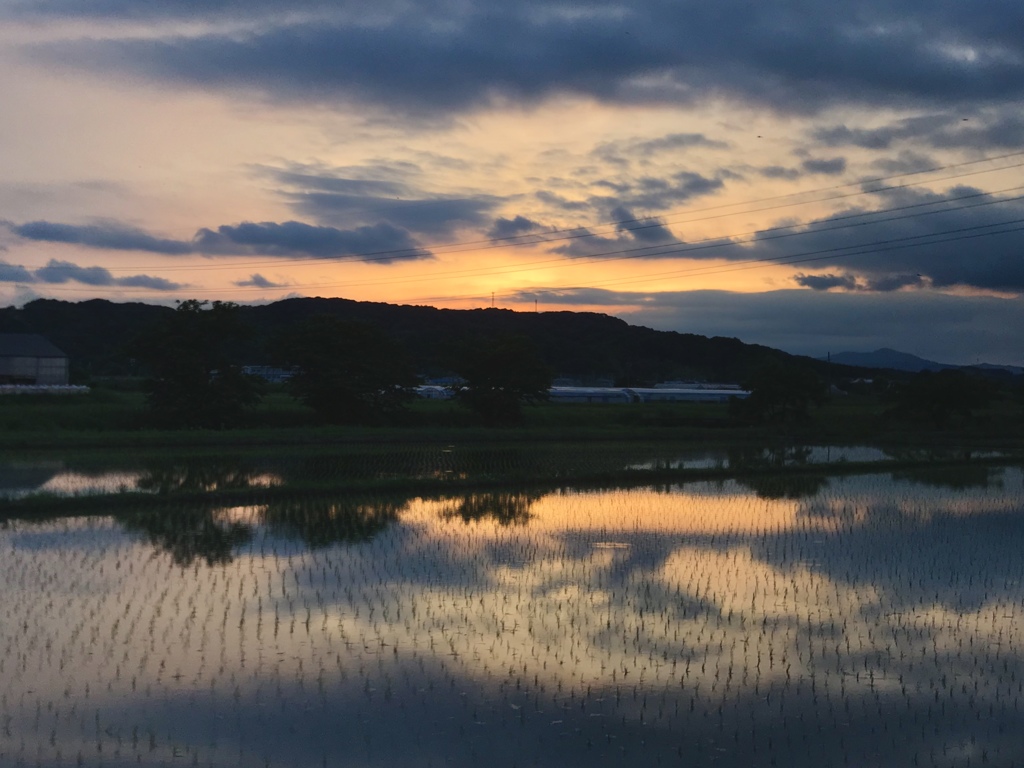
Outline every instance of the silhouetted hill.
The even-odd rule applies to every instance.
[[[610,376],[621,385],[650,383],[674,379],[741,380],[768,360],[800,361],[824,374],[828,363],[793,356],[768,347],[743,343],[737,339],[652,330],[603,314],[579,312],[517,312],[501,309],[458,310],[335,299],[296,298],[265,305],[240,307],[240,315],[252,334],[237,350],[237,362],[258,364],[271,362],[270,341],[283,329],[306,318],[322,314],[378,325],[405,347],[422,373],[444,373],[451,348],[465,341],[512,333],[524,335],[533,341],[545,361],[559,376]],[[94,300],[76,303],[41,298],[20,309],[0,308],[0,332],[33,332],[43,334],[70,356],[73,369],[83,376],[133,373],[128,347],[139,332],[175,310],[164,306]]]

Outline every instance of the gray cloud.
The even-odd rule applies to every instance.
[[[145,288],[158,291],[171,291],[180,289],[186,287],[185,284],[177,283],[163,278],[145,275],[137,275],[123,278],[118,278],[114,281],[116,285],[126,287],[136,287]]]
[[[181,241],[159,238],[138,229],[112,223],[89,225],[73,225],[42,221],[34,221],[19,225],[9,226],[12,232],[22,238],[39,241],[82,245],[88,247],[112,250],[134,250],[171,255],[178,255],[189,253],[191,249],[188,244]]]
[[[59,284],[70,282],[76,282],[95,287],[140,287],[158,291],[168,291],[177,290],[186,286],[162,278],[143,275],[138,275],[118,278],[113,276],[110,271],[102,267],[83,267],[70,262],[51,259],[45,266],[35,270],[33,274],[36,282]]]
[[[839,275],[834,274],[816,275],[809,275],[800,273],[794,277],[794,281],[801,286],[821,291],[825,291],[834,288],[841,288],[849,290],[854,290],[858,288],[858,283],[856,277],[848,273]]]
[[[793,278],[798,285],[820,291],[825,291],[835,288],[840,288],[847,291],[866,291],[885,292],[896,291],[910,287],[920,288],[925,287],[928,283],[921,274],[894,274],[877,277],[870,276],[861,280],[851,273],[814,275],[800,273]]]
[[[346,230],[329,227],[320,227],[294,221],[284,223],[264,222],[260,223],[246,222],[235,226],[225,225],[214,230],[200,229],[193,241],[196,251],[205,254],[240,254],[328,258],[365,257],[379,263],[431,258],[431,254],[419,247],[407,232],[385,223]]]
[[[600,255],[616,255],[625,252],[633,252],[645,258],[654,258],[658,256],[660,247],[670,244],[676,244],[680,242],[661,220],[655,217],[637,218],[632,211],[624,206],[619,205],[612,208],[609,215],[614,222],[615,237],[610,237],[594,233],[584,227],[571,233],[572,239],[561,245],[550,249],[551,253],[572,257],[584,257]]]
[[[381,222],[416,233],[450,237],[459,228],[484,226],[491,212],[503,201],[492,195],[460,196],[427,194],[408,181],[409,177],[419,175],[420,169],[414,164],[406,163],[342,168],[314,168],[302,166],[282,169],[262,168],[262,172],[284,187],[281,192],[295,211],[320,223],[348,227],[371,221]]]
[[[111,286],[116,284],[113,276],[107,269],[100,267],[82,267],[69,262],[50,259],[46,266],[35,270],[36,277],[41,281],[46,283],[57,284],[73,281],[92,286]]]
[[[610,213],[612,219],[618,222],[617,231],[622,234],[628,234],[638,242],[648,244],[662,244],[677,241],[675,237],[662,221],[656,218],[650,218],[638,219],[630,209],[620,205],[612,209]]]
[[[166,255],[196,254],[210,256],[267,255],[291,258],[368,258],[379,263],[416,259],[433,258],[429,252],[419,246],[409,232],[385,222],[346,229],[311,225],[296,221],[251,223],[219,226],[216,230],[202,227],[190,241],[167,240],[154,237],[140,230],[122,227],[116,224],[94,225],[75,225],[38,221],[23,225],[7,225],[10,231],[26,239],[72,244],[99,249],[131,249]],[[74,279],[91,285],[110,285],[101,267],[80,273]],[[64,274],[64,267],[48,270],[44,272],[36,271],[36,276],[47,282],[61,282],[58,278]],[[154,288],[160,285],[156,278],[146,278]],[[71,267],[68,262],[50,262]],[[53,280],[42,275],[53,275]]]
[[[543,225],[521,215],[517,215],[512,219],[501,217],[495,220],[487,235],[491,240],[502,240],[536,232],[544,229]]]
[[[758,171],[760,175],[766,178],[793,180],[798,178],[802,175],[800,171],[796,169],[783,167],[776,165],[761,167]]]
[[[593,149],[591,154],[607,162],[626,166],[635,158],[648,159],[659,154],[694,148],[711,149],[727,149],[730,145],[726,142],[709,138],[700,133],[674,133],[653,139],[643,139],[637,138],[604,142]]]
[[[618,195],[618,202],[625,206],[650,210],[659,210],[719,191],[724,185],[721,178],[710,178],[694,172],[682,171],[670,175],[668,179],[653,177],[645,177],[636,182],[628,192]]]
[[[296,212],[319,221],[344,226],[371,218],[381,220],[394,227],[413,232],[432,235],[450,235],[459,228],[485,224],[491,211],[501,202],[498,198],[486,197],[467,198],[447,197],[408,199],[397,199],[349,195],[323,192],[288,193],[289,203]]]
[[[24,266],[11,264],[0,260],[0,282],[17,283],[31,283],[36,282],[35,276],[28,270]]]
[[[1021,366],[1024,356],[1017,334],[1007,333],[1007,329],[1024,327],[1024,301],[983,296],[964,296],[925,291],[894,293],[827,293],[799,289],[754,293],[733,293],[726,291],[701,291],[640,293],[579,289],[524,292],[517,298],[532,305],[534,298],[547,307],[602,306],[630,308],[614,312],[631,322],[658,329],[737,338],[801,354],[822,356],[831,351],[870,351],[884,346],[951,363],[972,364],[980,361]]]
[[[831,105],[854,103],[882,106],[975,105],[1020,101],[1024,94],[1024,7],[1006,0],[981,0],[968,4],[944,0],[924,6],[889,0],[878,0],[858,6],[857,14],[839,14],[827,3],[803,4],[798,11],[748,0],[725,0],[711,4],[695,0],[585,1],[568,8],[518,0],[497,4],[481,0],[408,6],[383,2],[371,12],[321,2],[284,5],[263,0],[251,6],[218,1],[207,11],[194,3],[130,4],[106,0],[101,3],[43,3],[69,14],[133,18],[144,16],[194,18],[195,14],[260,21],[241,31],[61,42],[35,49],[42,55],[71,66],[132,73],[206,90],[216,88],[337,106],[352,100],[406,113],[450,113],[503,102],[531,103],[568,93],[622,103],[686,103],[702,98],[726,96],[785,112],[813,112]]]
[[[934,157],[909,150],[902,150],[894,157],[879,158],[873,161],[872,165],[887,175],[912,174],[933,169],[941,165]]]
[[[872,193],[879,207],[842,210],[833,216],[803,224],[762,232],[749,242],[725,242],[712,248],[706,243],[684,246],[657,255],[805,264],[825,269],[838,268],[858,277],[862,287],[879,290],[925,284],[940,288],[961,286],[1024,293],[1024,201],[985,193],[975,188],[963,186],[949,189],[945,195],[913,188],[875,189]]]
[[[233,284],[240,287],[276,288],[287,287],[286,283],[277,283],[270,280],[258,273],[253,273],[248,280],[235,281]]]
[[[829,175],[839,175],[846,171],[846,162],[845,158],[839,157],[827,159],[807,159],[802,162],[802,167],[807,173]]]
[[[663,178],[649,175],[634,179],[624,179],[615,181],[604,179],[594,182],[595,186],[603,187],[615,194],[605,195],[591,195],[583,200],[572,200],[550,190],[540,190],[534,193],[535,198],[547,206],[569,213],[587,212],[605,219],[620,221],[626,218],[633,219],[634,215],[622,216],[615,211],[640,209],[646,211],[661,211],[700,197],[712,194],[724,188],[723,178],[731,174],[720,171],[716,177],[708,177],[692,171],[677,171]],[[649,221],[642,228],[650,228]]]
[[[1015,103],[1004,107],[982,110],[966,118],[959,113],[935,113],[900,119],[880,127],[866,128],[850,127],[844,124],[822,127],[813,132],[814,139],[828,146],[856,146],[868,149],[887,149],[897,143],[911,143],[936,149],[1024,149],[1024,112]]]

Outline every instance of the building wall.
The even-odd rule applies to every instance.
[[[12,383],[24,383],[40,385],[66,385],[68,381],[68,358],[10,357],[1,357],[0,362],[0,381],[6,381]]]

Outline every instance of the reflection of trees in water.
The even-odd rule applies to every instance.
[[[218,509],[212,508],[189,508],[172,510],[158,508],[150,510],[127,512],[115,516],[119,524],[126,530],[144,535],[147,541],[161,551],[168,552],[176,564],[187,567],[200,558],[210,565],[222,565],[232,562],[234,548],[248,542],[252,536],[252,527],[243,523],[219,519]]]
[[[283,537],[302,540],[311,549],[337,543],[368,541],[396,521],[407,504],[407,499],[382,500],[378,499],[331,499],[293,501],[246,509],[252,515],[245,520],[231,519],[231,511],[216,507],[179,509],[155,508],[151,510],[126,512],[116,515],[117,522],[127,531],[142,534],[151,545],[170,555],[177,565],[188,566],[201,559],[211,566],[231,563],[235,548],[252,540],[255,522],[265,524],[271,532]]]
[[[807,466],[810,462],[812,448],[804,446],[778,446],[774,447],[750,446],[735,446],[727,449],[728,460],[730,469],[760,471]],[[813,496],[827,486],[829,480],[825,475],[767,474],[746,478],[738,478],[736,483],[755,492],[760,499],[798,499]]]
[[[266,482],[267,474],[256,468],[235,463],[227,463],[208,460],[193,460],[184,463],[148,468],[138,482],[138,486],[141,490],[150,491],[163,495],[181,492],[204,492],[229,489],[248,489]]]
[[[974,464],[964,464],[935,468],[928,468],[905,470],[891,473],[893,480],[910,482],[942,489],[963,490],[974,488],[987,488],[1001,484],[1003,472],[1003,468]]]
[[[752,469],[775,468],[787,466],[802,466],[809,463],[812,451],[811,447],[803,446],[778,446],[774,447],[754,446],[733,446],[726,449],[729,467],[735,469]]]
[[[502,526],[526,525],[532,516],[530,510],[534,502],[544,495],[539,493],[534,494],[519,492],[497,492],[472,494],[453,500],[442,509],[441,516],[446,520],[458,518],[467,523],[488,519],[492,519]]]
[[[408,503],[407,499],[355,498],[347,499],[305,500],[270,504],[262,512],[262,520],[274,533],[290,538],[299,538],[311,548],[322,547],[337,543],[367,542],[395,522]]]
[[[813,474],[781,474],[777,475],[766,475],[736,479],[737,484],[753,491],[760,499],[798,499],[810,497],[815,495],[828,485],[829,481],[828,476]]]

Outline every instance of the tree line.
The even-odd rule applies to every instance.
[[[180,301],[175,312],[139,334],[131,346],[133,354],[149,373],[143,384],[149,408],[158,427],[226,428],[239,424],[246,410],[257,405],[266,389],[258,378],[245,375],[234,351],[251,331],[241,322],[238,306],[230,302]],[[339,424],[385,424],[413,398],[417,377],[410,353],[376,325],[327,315],[314,315],[287,327],[268,340],[270,361],[293,372],[285,386],[293,397],[314,411],[323,422]],[[453,395],[487,424],[509,424],[520,420],[522,403],[546,400],[552,374],[528,339],[514,334],[464,339],[450,345],[442,362],[460,381],[453,388]]]

